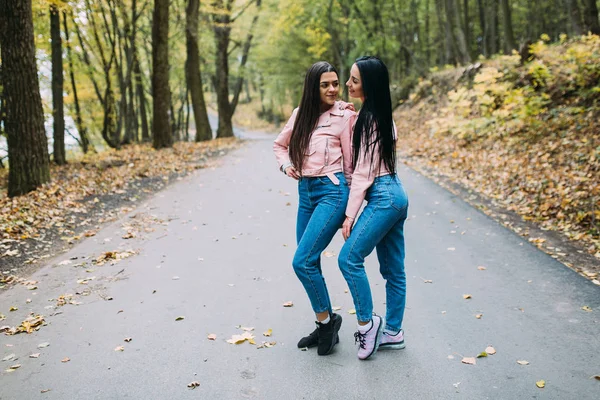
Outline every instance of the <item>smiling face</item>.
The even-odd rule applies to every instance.
[[[358,68],[356,64],[353,64],[350,73],[350,77],[346,83],[350,97],[355,98],[359,98],[364,103],[364,95],[361,76]]]
[[[337,73],[333,72],[326,72],[321,74],[320,81],[320,93],[321,105],[328,106],[333,106],[338,97],[339,91],[339,82],[338,78]]]

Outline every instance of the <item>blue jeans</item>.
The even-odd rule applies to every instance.
[[[381,273],[386,282],[386,329],[397,331],[401,329],[404,314],[406,293],[406,280],[404,266],[405,251],[404,236],[404,224],[407,217],[408,199],[404,189],[396,174],[377,177],[372,185],[368,190],[365,198],[368,202],[355,224],[348,239],[343,246],[338,259],[339,266],[347,282],[352,295],[358,320],[364,322],[372,320],[373,304],[371,292],[367,276],[364,267],[364,259],[376,248]]]
[[[297,242],[298,246],[293,259],[293,268],[309,297],[314,313],[320,313],[326,311],[332,313],[331,302],[321,268],[321,254],[329,244],[345,219],[345,209],[348,201],[349,189],[343,173],[335,173],[339,180],[339,185],[335,185],[327,176],[319,177],[302,177],[298,183],[299,201],[296,230]]]

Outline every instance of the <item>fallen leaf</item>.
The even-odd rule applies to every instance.
[[[545,386],[545,382],[544,380],[540,380],[536,382],[536,386],[539,388],[544,388]]]
[[[347,313],[352,314],[356,314],[356,310],[355,309],[351,309],[347,311],[349,312]]]
[[[29,357],[30,358],[39,358],[40,354],[41,353],[32,353],[34,354],[30,354]]]
[[[455,251],[455,248],[454,247],[450,247],[446,250],[451,251]]]
[[[464,294],[463,297],[463,299],[470,299],[472,298],[471,294]]]
[[[322,253],[324,257],[330,258],[336,255],[334,252],[326,251],[325,251]]]
[[[595,375],[591,378],[597,379],[595,380],[600,380],[600,375]]]
[[[240,344],[246,341],[247,340],[251,341],[255,338],[254,337],[251,333],[247,331],[240,335],[232,335],[231,339],[228,339],[227,342],[231,344]]]
[[[270,337],[272,334],[272,330],[270,327],[267,331],[263,332],[263,335],[267,337]]]
[[[70,358],[68,357],[66,357],[60,361],[63,363],[66,363],[70,361]]]
[[[529,362],[525,360],[517,360],[517,363],[520,365],[529,365]]]
[[[17,359],[16,355],[15,354],[11,354],[7,356],[2,359],[3,363],[5,361],[12,361]]]
[[[257,349],[266,348],[270,348],[276,345],[276,342],[264,342],[264,341],[261,343],[262,344],[257,346]]]
[[[49,342],[45,342],[40,344],[36,347],[39,348],[45,348],[49,346],[50,344]]]
[[[216,334],[210,334],[206,337],[210,340],[214,340],[212,341],[216,340],[217,336]]]
[[[183,316],[179,316],[174,320],[179,321],[183,320],[186,318]]]
[[[15,370],[21,367],[21,364],[16,364],[11,366],[8,368]]]
[[[483,315],[484,314],[477,314],[474,316],[478,319],[481,319]]]
[[[492,346],[489,346],[485,349],[485,353],[486,351],[489,355],[493,355],[496,354],[496,350]]]
[[[342,309],[342,307],[340,306],[333,306],[332,309],[334,311],[338,311]]]
[[[243,327],[241,326],[238,328],[244,331],[249,332],[254,331],[255,328],[253,327]]]
[[[119,352],[123,352],[125,348],[123,347],[125,346],[118,346],[113,350],[116,352],[121,351]]]
[[[476,364],[476,360],[475,357],[462,357],[464,358],[460,361],[463,363],[467,364],[474,365]]]
[[[186,386],[189,388],[194,389],[200,386],[200,383],[198,381],[194,381],[190,383]]]
[[[486,270],[486,267],[482,266],[478,266],[477,269],[481,271]]]
[[[17,307],[13,306],[11,307],[10,307],[9,311],[12,312],[17,311],[18,309]]]
[[[131,342],[132,340],[132,338],[130,337],[128,337],[123,340],[126,342]]]
[[[593,311],[592,308],[586,305],[587,306],[582,306],[581,309],[587,312],[591,312]]]
[[[423,281],[423,283],[431,283],[434,281],[426,279],[425,279],[421,277],[421,278]]]
[[[283,303],[283,307],[293,307],[293,303],[292,301],[288,301],[288,302]]]
[[[488,353],[487,353],[484,351],[477,355],[477,359],[478,358],[488,357]]]
[[[42,392],[40,393],[46,393],[52,390],[50,389],[44,389],[40,391]]]
[[[28,290],[36,290],[38,287],[35,285],[30,285],[26,287]]]

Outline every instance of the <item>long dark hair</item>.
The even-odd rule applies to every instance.
[[[290,140],[289,147],[290,160],[300,175],[304,161],[304,157],[309,145],[311,135],[315,128],[321,113],[320,83],[321,75],[327,72],[334,72],[339,76],[338,71],[330,64],[324,61],[320,61],[312,65],[307,72],[305,77],[302,97]]]
[[[395,143],[388,69],[379,58],[371,56],[357,58],[355,63],[360,73],[363,91],[365,100],[360,111],[354,128],[353,143],[353,164],[355,168],[362,150],[367,155],[370,151],[373,158],[377,146],[381,162],[377,165],[372,165],[371,168],[378,172],[382,162],[390,173],[396,173],[396,158]]]

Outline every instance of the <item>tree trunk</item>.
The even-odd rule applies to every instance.
[[[478,0],[479,18],[481,33],[481,37],[478,41],[479,52],[485,56],[485,57],[489,57],[490,55],[487,42],[488,42],[487,36],[486,19],[486,10],[482,0]]]
[[[75,115],[75,122],[79,134],[81,147],[84,154],[88,152],[90,149],[91,144],[82,118],[77,89],[75,78],[71,47],[69,39],[69,33],[66,12],[63,12],[63,24],[66,42],[65,41],[66,46],[70,80],[74,99]]]
[[[148,123],[148,119],[146,110],[146,106],[147,102],[145,97],[143,84],[142,79],[141,71],[137,54],[137,52],[134,48],[134,73],[136,85],[136,92],[138,99],[139,108],[140,114],[141,130],[142,142],[150,142],[150,135]]]
[[[499,50],[498,20],[498,0],[487,0],[486,15],[486,31],[487,47],[489,56],[496,54]]]
[[[428,70],[431,65],[431,58],[430,35],[430,0],[426,0],[425,5],[425,34],[424,41],[426,57],[426,66]]]
[[[577,0],[566,0],[569,17],[573,34],[579,36],[583,34],[582,23],[583,19],[582,18],[581,11],[578,4]]]
[[[596,0],[584,0],[584,15],[585,29],[593,34],[600,35],[600,27],[598,7],[597,8]]]
[[[200,0],[188,0],[186,11],[186,39],[187,51],[186,70],[187,88],[191,94],[193,111],[196,130],[195,141],[198,142],[212,139],[212,131],[209,121],[203,91],[203,87],[200,67],[200,63],[198,43],[198,30],[199,10]]]
[[[65,132],[63,91],[64,91],[63,67],[62,46],[60,20],[60,14],[56,5],[50,5],[50,22],[52,73],[52,92],[53,106],[52,110],[53,120],[53,159],[56,164],[61,165],[66,164],[65,143],[64,132]]]
[[[458,60],[462,65],[470,63],[471,59],[467,49],[467,45],[464,32],[461,25],[460,9],[456,0],[446,0],[446,14],[451,33],[450,39],[453,45],[454,50]]]
[[[215,9],[213,30],[215,35],[216,42],[215,77],[215,87],[217,99],[218,115],[218,121],[217,138],[228,137],[233,137],[232,114],[229,98],[229,78],[228,51],[230,39],[231,25],[230,17],[231,11],[231,4],[228,0],[226,6],[222,0],[213,1],[213,6]]]
[[[33,190],[50,180],[48,148],[44,127],[44,120],[36,64],[31,0],[0,0],[0,41],[3,75],[3,94],[5,102],[5,128],[8,139],[9,171],[8,196],[18,196]]]
[[[438,51],[438,55],[440,53],[439,64],[443,65],[451,63],[454,64],[455,60],[452,50],[450,25],[448,23],[447,19],[444,19],[444,0],[436,0],[436,11],[439,28],[439,35],[438,42],[440,47]]]
[[[511,7],[508,0],[501,0],[502,12],[503,18],[505,53],[509,54],[517,48],[516,45],[513,32],[511,11]]]
[[[153,104],[153,147],[159,149],[172,146],[173,142],[169,120],[170,92],[169,87],[168,33],[169,19],[169,0],[155,0],[152,29],[152,59],[153,69],[152,82]]]
[[[465,40],[467,48],[467,52],[471,55],[470,49],[471,37],[470,29],[469,4],[469,0],[463,0],[464,25],[464,28]]]

